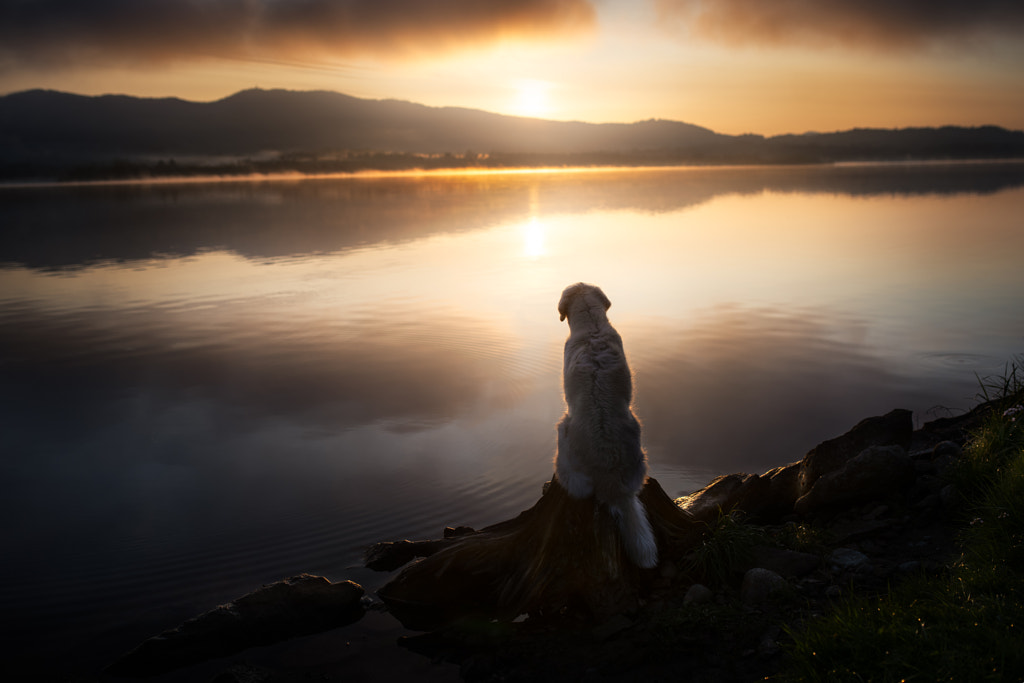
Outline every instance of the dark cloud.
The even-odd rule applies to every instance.
[[[0,66],[118,63],[130,60],[152,62],[213,58],[306,59],[364,56],[399,58],[457,50],[502,39],[548,39],[592,28],[596,14],[587,0],[435,0],[179,0],[89,0],[0,0]]]
[[[979,40],[998,35],[1012,35],[1024,29],[1024,4],[1016,0],[655,0],[662,18],[680,21],[694,35],[731,44],[802,44],[818,45],[838,44],[852,46],[896,48],[915,47],[937,42],[958,42]]]

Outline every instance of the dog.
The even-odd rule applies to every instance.
[[[617,524],[628,556],[638,567],[651,568],[658,564],[657,544],[644,507],[637,497],[645,481],[647,470],[646,456],[641,445],[641,426],[632,409],[632,375],[625,356],[622,339],[606,317],[611,302],[598,286],[578,282],[564,289],[558,306],[561,321],[568,319],[570,333],[564,348],[563,387],[567,410],[557,426],[557,452],[555,460],[555,477],[572,498],[583,499],[592,497],[607,506]]]

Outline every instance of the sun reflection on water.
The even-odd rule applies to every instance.
[[[536,217],[532,217],[528,223],[523,226],[524,248],[523,252],[526,257],[532,260],[536,260],[546,255],[547,251],[545,241],[545,227]]]

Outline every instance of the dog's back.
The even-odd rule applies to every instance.
[[[642,487],[646,474],[646,460],[641,445],[640,425],[632,411],[632,379],[619,334],[608,321],[606,312],[611,303],[601,290],[595,286],[579,283],[566,288],[559,303],[560,317],[569,319],[570,331],[564,350],[563,384],[568,410],[558,427],[558,453],[556,457],[556,474],[560,483],[576,498],[586,498],[592,494],[607,505],[619,523],[628,553],[639,566],[649,567],[657,564],[657,548],[644,510],[636,496]]]

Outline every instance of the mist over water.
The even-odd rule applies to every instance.
[[[1024,164],[634,170],[156,185],[0,189],[0,429],[2,433],[0,608],[23,626],[5,636],[31,648],[64,631],[108,658],[139,638],[276,579],[304,571],[365,582],[382,581],[357,568],[362,547],[377,540],[437,536],[445,525],[485,526],[533,505],[550,473],[561,400],[561,346],[568,331],[555,309],[562,288],[581,279],[603,287],[632,366],[651,472],[672,496],[690,492],[721,473],[762,471],[791,461],[867,416],[909,407],[918,423],[972,407],[979,375],[994,374],[1023,347]]]

